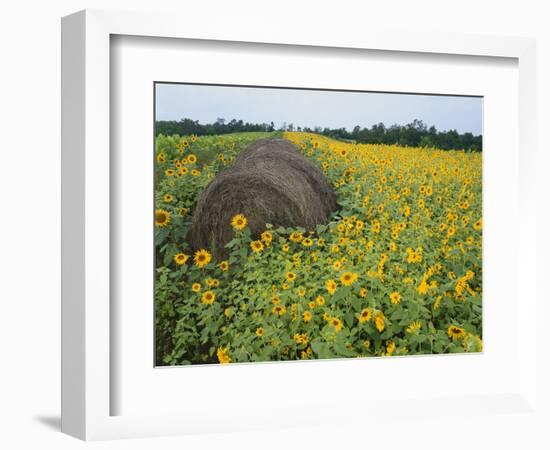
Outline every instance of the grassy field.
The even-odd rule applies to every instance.
[[[236,225],[228,260],[215,262],[207,248],[193,255],[185,241],[195,199],[217,172],[230,165],[239,151],[255,139],[272,136],[276,133],[247,133],[202,137],[158,136],[156,144],[156,289],[155,293],[157,365],[173,365],[419,354],[473,352],[482,351],[482,235],[481,154],[422,148],[358,144],[336,141],[314,134],[287,132],[282,136],[296,143],[307,158],[321,169],[334,185],[341,208],[328,223],[311,230],[267,227],[261,237],[251,237],[243,221]]]

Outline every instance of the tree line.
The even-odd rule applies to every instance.
[[[395,124],[388,127],[382,123],[363,128],[357,125],[350,132],[345,128],[336,129],[316,127],[312,128],[296,126],[291,123],[284,123],[277,127],[272,123],[251,123],[233,119],[229,121],[219,117],[213,124],[202,124],[195,120],[185,118],[178,121],[156,121],[155,134],[172,135],[213,135],[243,132],[299,131],[316,133],[340,140],[372,144],[396,144],[402,146],[425,147],[434,147],[447,150],[456,149],[463,149],[469,151],[482,151],[482,136],[473,134],[469,132],[459,133],[455,130],[439,131],[433,126],[428,126],[421,120],[416,120],[406,125]]]

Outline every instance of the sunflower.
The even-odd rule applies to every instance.
[[[247,224],[247,220],[245,216],[242,214],[237,214],[232,218],[231,223],[232,227],[237,230],[241,230],[245,228]]]
[[[350,286],[358,279],[358,275],[356,273],[352,272],[345,272],[341,275],[340,279],[341,283],[345,286]]]
[[[391,356],[395,350],[396,349],[396,345],[395,344],[392,340],[388,340],[386,343],[386,356]]]
[[[282,251],[284,252],[288,252],[290,248],[289,244],[283,244],[281,248]]]
[[[219,280],[211,278],[207,278],[209,279],[206,279],[206,284],[210,287],[218,287],[219,285]]]
[[[312,314],[310,311],[306,311],[302,314],[303,320],[306,323],[310,321],[311,321],[313,315]]]
[[[190,154],[187,156],[187,160],[189,164],[195,164],[197,162],[197,158],[194,154]]]
[[[419,249],[416,251],[411,248],[407,248],[406,251],[408,256],[407,257],[407,262],[410,263],[417,263],[422,261],[422,254]]]
[[[304,240],[303,238],[302,245],[305,247],[311,247],[313,244],[313,240],[309,238],[305,238]]]
[[[298,344],[307,345],[309,341],[307,334],[303,333],[295,333],[293,337],[294,341]]]
[[[255,332],[256,336],[261,337],[264,335],[264,329],[262,327],[258,327]]]
[[[165,171],[165,175],[169,177],[174,176],[174,172],[175,173],[173,169],[168,169]]]
[[[365,298],[367,296],[367,292],[368,292],[366,288],[365,289],[364,287],[360,289],[359,294],[361,298]]]
[[[157,209],[155,212],[155,225],[160,227],[164,227],[169,224],[170,220],[170,213],[167,211],[163,209]]]
[[[201,249],[195,253],[194,258],[194,262],[197,267],[201,268],[207,265],[211,260],[211,255],[208,251],[204,249]]]
[[[165,194],[163,198],[164,202],[167,203],[171,203],[173,200],[173,196],[170,194]]]
[[[231,363],[232,359],[231,361],[227,347],[223,348],[224,347],[218,347],[217,352],[217,356],[220,364],[226,364]]]
[[[184,216],[185,216],[188,210],[188,209],[183,207],[178,209],[178,214],[183,217]]]
[[[372,309],[368,308],[366,308],[362,310],[359,316],[359,322],[362,324],[371,320],[372,316]]]
[[[197,177],[201,175],[201,172],[199,170],[195,169],[194,168],[191,172],[191,175]]]
[[[326,288],[329,293],[333,295],[336,290],[337,286],[334,280],[330,279],[326,281]]]
[[[177,265],[182,265],[186,263],[189,257],[190,256],[183,254],[185,253],[179,253],[174,256],[174,260]]]
[[[341,320],[335,317],[332,317],[330,320],[330,324],[334,327],[337,332],[341,331],[343,327],[343,324]]]
[[[453,325],[450,325],[447,331],[448,335],[453,341],[464,338],[466,334],[464,329]]]
[[[319,295],[318,294],[315,301],[318,306],[323,306],[325,303],[325,298],[323,296]]]
[[[482,219],[480,218],[479,220],[475,222],[473,226],[475,230],[480,231],[482,230]]]
[[[287,272],[285,276],[286,278],[289,282],[293,282],[296,278],[296,274],[293,272]]]
[[[286,312],[286,307],[283,305],[277,305],[273,307],[272,312],[272,313],[276,315],[283,316]]]
[[[195,292],[200,292],[201,288],[201,284],[199,283],[193,283],[191,289]]]
[[[416,331],[420,330],[421,326],[421,322],[417,320],[412,322],[411,322],[407,328],[406,327],[406,332],[409,333],[413,333]]]
[[[205,304],[210,305],[214,303],[216,296],[214,292],[210,291],[207,291],[203,293],[201,297],[201,301]]]
[[[250,243],[250,246],[253,252],[256,253],[260,253],[264,248],[263,242],[259,240],[255,240]]]
[[[228,270],[229,266],[229,264],[227,260],[223,260],[219,265],[220,270],[224,272]]]
[[[390,302],[395,305],[400,303],[401,301],[401,297],[400,293],[396,292],[392,292],[389,297],[390,298]]]
[[[272,233],[268,231],[264,231],[260,236],[261,240],[268,246],[271,244],[273,237]]]
[[[378,312],[375,317],[374,320],[375,326],[377,330],[381,333],[385,328],[385,317],[383,313],[382,312]]]
[[[302,233],[295,231],[294,233],[293,231],[289,237],[290,240],[296,243],[299,243],[302,239],[303,238]]]

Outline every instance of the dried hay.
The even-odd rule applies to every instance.
[[[246,216],[252,236],[257,237],[265,230],[267,222],[276,227],[302,227],[309,230],[314,230],[316,225],[327,223],[329,216],[337,207],[334,190],[323,173],[303,156],[295,145],[285,139],[262,139],[251,144],[239,154],[233,166],[219,173],[202,192],[199,196],[194,210],[189,239],[193,250],[204,248],[209,249],[218,259],[227,257],[228,251],[224,246],[235,236],[231,224],[232,217],[240,213]]]

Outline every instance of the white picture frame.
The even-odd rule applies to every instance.
[[[534,185],[531,180],[535,158],[535,44],[532,39],[427,33],[423,34],[352,30],[331,37],[314,28],[303,30],[282,30],[277,27],[237,27],[229,23],[214,30],[204,27],[200,20],[188,21],[183,28],[179,19],[169,15],[87,10],[62,18],[62,361],[62,429],[65,433],[87,440],[157,436],[225,430],[242,430],[275,426],[318,423],[369,417],[388,406],[382,403],[352,402],[339,405],[329,413],[318,405],[305,401],[302,408],[279,406],[281,414],[268,422],[269,414],[240,411],[230,418],[226,417],[232,406],[225,405],[224,415],[213,412],[209,418],[199,414],[152,414],[112,415],[111,395],[116,388],[111,379],[111,336],[114,331],[110,307],[111,284],[110,273],[111,242],[110,237],[110,184],[115,176],[110,170],[110,111],[112,98],[110,88],[111,36],[134,36],[265,44],[279,44],[340,49],[362,49],[419,54],[438,54],[509,58],[517,60],[519,83],[518,112],[519,157],[518,212],[522,218],[514,251],[517,255],[517,286],[522,286],[522,306],[517,315],[518,378],[511,390],[487,397],[474,395],[452,400],[464,416],[473,410],[489,415],[500,413],[503,407],[519,414],[537,414],[536,361],[536,327],[530,326],[526,311],[536,311],[535,274],[534,266],[536,243],[534,234],[528,231],[535,228]],[[437,397],[425,399],[419,409],[445,408],[449,400]],[[348,364],[345,370],[354,371],[357,367]],[[309,373],[317,370],[308,364]],[[263,366],[263,372],[270,371],[269,366]],[[311,416],[303,421],[305,411]]]

